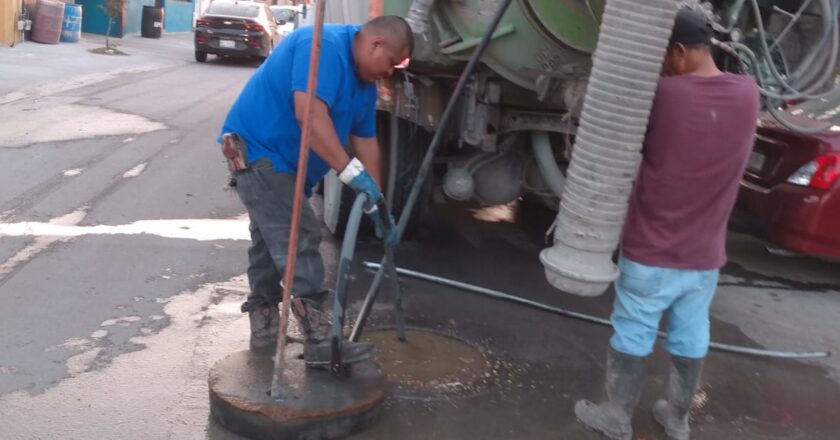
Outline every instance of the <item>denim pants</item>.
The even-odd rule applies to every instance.
[[[295,181],[295,174],[275,172],[269,159],[256,160],[247,170],[236,173],[238,195],[247,209],[250,219],[251,246],[248,251],[249,266],[247,271],[251,293],[242,307],[243,313],[255,306],[266,304],[277,304],[282,298],[281,280],[284,275],[288,252]],[[298,248],[293,292],[296,297],[317,299],[323,295],[322,285],[324,274],[323,262],[319,250],[321,238],[320,224],[307,200],[302,203]]]
[[[611,347],[617,351],[635,356],[648,356],[653,350],[661,317],[666,312],[668,318],[667,339],[664,345],[669,353],[683,357],[698,359],[706,356],[710,338],[709,308],[715,292],[719,276],[719,270],[687,270],[656,267],[639,264],[622,256],[619,260],[620,275],[615,284],[616,296],[611,320],[614,332],[610,342]]]

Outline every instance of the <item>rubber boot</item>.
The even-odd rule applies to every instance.
[[[331,317],[324,307],[325,300],[321,299],[317,301],[305,298],[294,298],[291,303],[291,308],[296,317],[304,338],[304,360],[308,368],[329,368],[332,357],[332,347],[329,339],[332,326]],[[345,339],[342,343],[341,356],[343,364],[348,365],[365,361],[372,358],[375,353],[375,346],[371,343],[352,342]]]
[[[671,356],[672,364],[670,370],[666,396],[668,400],[658,400],[653,407],[653,417],[664,429],[670,440],[688,440],[690,432],[689,417],[694,395],[699,385],[704,359],[694,359],[677,356]]]
[[[575,413],[578,420],[588,428],[596,431],[613,440],[632,440],[632,426],[631,422],[633,411],[638,401],[642,389],[646,362],[646,357],[638,357],[618,352],[610,347],[607,356],[606,387],[608,397],[607,401],[597,405],[587,400],[580,400],[575,405]]]

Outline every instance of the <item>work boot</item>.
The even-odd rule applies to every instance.
[[[329,368],[332,358],[332,348],[330,338],[330,334],[332,326],[331,317],[324,307],[325,299],[315,300],[304,298],[293,298],[291,304],[291,308],[297,319],[299,326],[304,337],[304,360],[308,368]],[[375,353],[375,345],[368,343],[352,342],[344,339],[341,346],[341,359],[343,364],[347,365],[362,362],[372,358]]]
[[[694,359],[677,356],[671,356],[672,362],[667,389],[666,400],[658,400],[653,407],[653,417],[664,429],[670,440],[688,440],[690,432],[689,423],[689,417],[694,395],[698,388],[704,359]]]
[[[278,305],[274,304],[260,304],[256,305],[243,306],[243,311],[248,312],[251,332],[250,335],[250,346],[251,350],[259,350],[272,348],[276,345],[279,325],[279,312]]]
[[[588,428],[596,431],[613,440],[632,440],[632,426],[631,422],[633,411],[638,401],[642,389],[646,362],[646,358],[629,355],[617,351],[609,347],[607,359],[606,384],[608,400],[598,405],[586,400],[580,400],[575,405],[575,413],[578,420]]]
[[[250,327],[251,331],[250,338],[250,350],[264,350],[269,349],[273,350],[276,346],[279,329],[279,306],[276,304],[263,304],[255,305],[247,302],[242,306],[241,310],[249,314]],[[302,339],[286,334],[286,343],[303,343]]]

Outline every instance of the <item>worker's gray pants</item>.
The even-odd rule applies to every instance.
[[[250,216],[251,245],[248,251],[249,266],[247,271],[251,293],[242,307],[243,313],[255,306],[266,304],[276,304],[281,300],[282,294],[280,283],[284,274],[287,260],[295,181],[295,175],[275,172],[269,159],[259,159],[246,170],[236,174],[238,193]],[[323,295],[322,284],[324,273],[323,264],[319,249],[321,239],[320,226],[308,201],[304,200],[302,205],[295,277],[293,289],[294,296],[318,299]]]

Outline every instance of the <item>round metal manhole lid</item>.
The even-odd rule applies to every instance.
[[[480,349],[468,343],[450,336],[426,330],[407,330],[406,341],[399,341],[395,330],[373,330],[365,333],[362,339],[374,343],[378,349],[376,361],[385,371],[388,381],[397,386],[393,394],[404,397],[447,393],[473,394],[487,378],[492,366]]]

